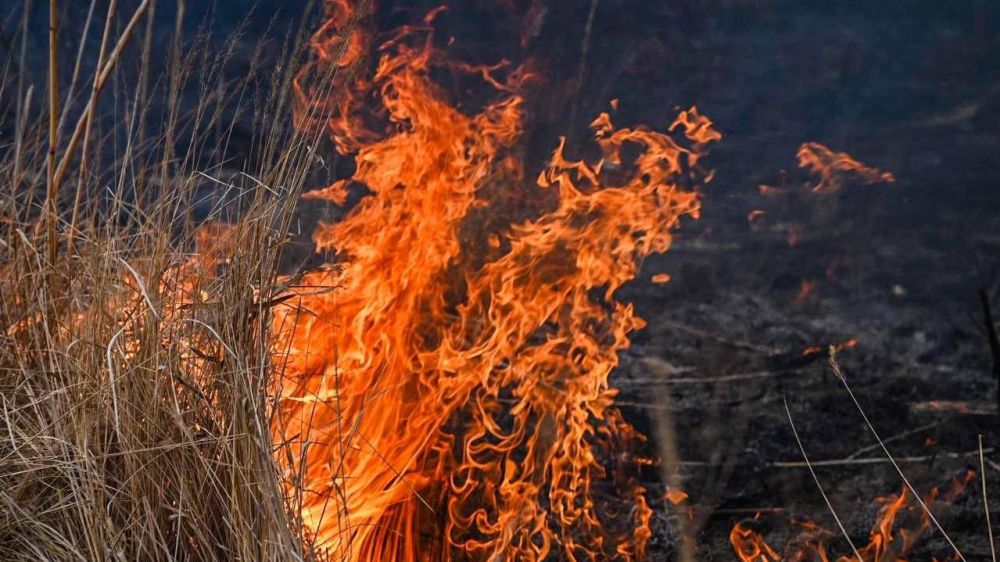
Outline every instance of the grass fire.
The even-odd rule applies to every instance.
[[[997,140],[1000,12],[987,5],[951,10],[935,4],[836,7],[821,3],[481,0],[441,4],[419,0],[321,0],[195,3],[182,0],[20,1],[0,11],[0,560],[600,561],[994,561],[1000,352],[993,311],[1000,287]]]

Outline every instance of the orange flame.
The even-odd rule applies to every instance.
[[[451,62],[432,46],[427,29],[405,28],[383,45],[373,78],[341,85],[339,75],[358,75],[369,40],[360,14],[342,2],[328,2],[329,19],[313,39],[318,60],[298,75],[299,126],[322,125],[339,151],[354,154],[356,170],[350,180],[372,191],[340,223],[321,225],[313,235],[318,249],[337,249],[341,267],[308,273],[301,281],[295,310],[279,314],[275,323],[282,342],[285,377],[274,433],[298,453],[281,461],[290,481],[307,489],[299,507],[302,518],[332,559],[378,561],[442,559],[543,560],[556,550],[569,559],[634,559],[643,557],[651,515],[643,489],[628,477],[627,464],[608,465],[609,459],[629,460],[629,447],[641,438],[616,411],[608,378],[632,332],[645,324],[630,307],[613,299],[618,288],[636,276],[643,257],[669,249],[672,231],[684,216],[698,217],[699,199],[687,186],[708,176],[698,164],[707,144],[721,137],[695,108],[682,112],[664,133],[645,128],[615,128],[606,113],[591,124],[604,157],[595,162],[571,160],[562,140],[536,182],[541,189],[555,189],[559,204],[526,223],[509,225],[500,220],[503,198],[527,190],[517,149],[524,118],[519,86],[527,76],[519,68],[470,66]],[[497,99],[471,116],[458,110],[431,81],[431,68],[476,74],[496,89]],[[628,514],[609,514],[592,492],[598,481],[608,482],[632,503]],[[345,181],[310,196],[343,203]],[[359,105],[360,91],[375,92],[380,105],[370,110]]]
[[[664,284],[669,282],[671,278],[670,274],[663,273],[654,274],[651,278],[651,282],[655,284]]]
[[[857,339],[852,338],[843,342],[826,346],[810,346],[803,350],[801,354],[803,357],[815,355],[821,353],[830,353],[828,352],[838,353],[844,350],[856,347],[858,343]]]
[[[842,187],[845,176],[852,175],[858,178],[863,184],[886,183],[891,183],[896,180],[892,174],[865,165],[852,158],[849,154],[842,152],[835,152],[823,145],[815,142],[808,142],[801,145],[797,153],[800,168],[809,168],[812,173],[819,175],[820,181],[811,189],[815,192],[826,193],[838,191]]]
[[[737,523],[730,532],[730,542],[741,562],[778,562],[784,559],[766,543],[760,533],[741,523]]]
[[[870,533],[868,544],[858,550],[860,560],[854,555],[836,557],[836,562],[874,562],[886,560],[905,562],[906,557],[917,541],[930,527],[931,521],[929,514],[911,500],[912,496],[904,486],[900,494],[876,500],[881,506],[878,511],[877,520]],[[797,522],[804,530],[782,556],[767,543],[761,533],[752,528],[752,524],[737,523],[731,531],[730,541],[741,562],[774,562],[816,560],[826,562],[831,560],[826,549],[826,543],[833,535],[811,522]],[[976,474],[970,469],[964,476],[954,478],[946,492],[942,495],[936,486],[923,500],[929,507],[937,500],[951,503],[960,495]]]
[[[679,505],[686,501],[689,497],[687,493],[682,490],[675,488],[671,488],[664,494],[664,498],[673,505]]]
[[[795,297],[794,301],[797,306],[802,306],[815,297],[816,285],[815,281],[807,278],[803,278],[800,283],[800,287]]]

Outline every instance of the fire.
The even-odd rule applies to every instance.
[[[815,297],[816,283],[813,279],[804,278],[801,281],[799,290],[796,295],[794,301],[797,306],[802,306]]]
[[[773,562],[814,560],[824,562],[874,562],[886,560],[904,562],[917,541],[931,527],[931,517],[917,502],[912,502],[912,495],[905,486],[899,494],[876,499],[880,505],[875,522],[870,532],[868,544],[858,550],[861,559],[854,555],[831,558],[827,552],[827,543],[833,535],[811,522],[796,522],[803,529],[795,541],[786,548],[786,554],[782,555],[768,545],[761,533],[754,529],[754,524],[737,523],[731,531],[730,542],[741,562]],[[922,501],[930,507],[935,501],[952,502],[960,495],[976,474],[970,469],[964,476],[954,478],[943,495],[936,486]]]
[[[803,350],[801,354],[802,357],[812,356],[821,353],[838,353],[844,350],[856,347],[859,344],[857,339],[852,338],[843,342],[826,346],[810,346]]]
[[[651,276],[651,282],[655,284],[664,284],[669,282],[671,278],[670,274],[663,273],[659,273]]]
[[[738,522],[732,529],[730,533],[730,542],[739,559],[743,562],[778,562],[782,560],[782,557],[764,541],[762,536],[756,531],[751,528]]]
[[[845,152],[836,152],[817,142],[808,142],[801,145],[797,153],[800,168],[807,168],[813,173],[819,175],[820,179],[818,183],[812,187],[813,192],[826,193],[838,191],[843,184],[845,177],[851,175],[857,178],[864,184],[885,183],[891,183],[896,180],[892,174],[862,164]]]
[[[323,129],[341,153],[354,155],[355,174],[309,196],[342,204],[351,185],[363,185],[371,192],[338,223],[321,225],[313,235],[318,250],[336,250],[336,266],[308,273],[298,283],[293,308],[276,316],[284,375],[274,433],[298,453],[281,461],[289,481],[305,488],[299,507],[302,519],[331,559],[377,561],[444,559],[541,560],[556,552],[569,559],[634,559],[643,557],[652,513],[642,488],[629,476],[630,448],[641,438],[618,413],[608,378],[632,332],[644,325],[630,306],[614,300],[617,289],[636,276],[643,257],[667,250],[681,217],[698,217],[699,198],[693,187],[711,178],[699,164],[708,144],[721,137],[695,107],[681,113],[667,129],[616,128],[607,112],[591,123],[602,156],[596,163],[571,159],[561,141],[533,188],[527,183],[518,149],[524,117],[521,87],[530,75],[511,65],[480,67],[453,62],[432,43],[433,12],[421,28],[403,28],[378,47],[380,55],[371,78],[365,76],[371,6],[355,8],[343,1],[328,1],[328,19],[313,39],[317,61],[305,67],[297,80],[298,126]],[[495,90],[493,101],[477,112],[463,112],[433,83],[432,70],[478,76]],[[532,220],[511,223],[504,210],[513,200],[522,205],[554,189],[555,208],[534,209]],[[622,514],[599,504],[593,489],[598,482],[607,483],[632,504]]]
[[[674,488],[671,488],[665,493],[664,498],[669,502],[674,505],[679,505],[686,501],[689,497],[687,493],[682,490]]]

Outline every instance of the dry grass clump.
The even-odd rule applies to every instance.
[[[91,4],[87,23],[104,32],[75,39],[79,49],[72,57],[54,47],[49,63],[65,70],[62,88],[50,81],[32,85],[23,49],[13,49],[0,82],[0,99],[13,100],[0,142],[0,560],[281,560],[311,558],[290,490],[275,460],[284,444],[272,442],[270,418],[277,392],[270,331],[270,310],[282,303],[278,263],[307,167],[308,142],[289,129],[291,65],[272,73],[254,67],[239,83],[226,82],[223,70],[238,38],[216,55],[207,55],[204,41],[180,39],[184,2],[177,2],[177,35],[164,69],[151,66],[164,57],[151,57],[153,3],[147,0],[122,7],[113,2],[106,17]],[[236,121],[253,123],[250,156],[238,160],[228,151]],[[17,27],[22,41],[48,23],[30,20],[26,8]],[[279,60],[292,61],[297,51],[289,47]],[[96,45],[100,45],[97,62],[90,60]]]

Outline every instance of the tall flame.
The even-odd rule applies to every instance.
[[[591,124],[603,156],[596,162],[570,160],[561,141],[533,189],[525,185],[518,147],[524,120],[524,100],[519,92],[528,73],[507,66],[477,67],[451,62],[432,43],[428,27],[403,29],[379,47],[381,54],[372,77],[362,77],[370,7],[357,9],[342,1],[328,1],[328,20],[313,39],[317,56],[297,80],[300,127],[323,127],[340,152],[354,155],[354,175],[310,195],[342,204],[351,185],[364,185],[370,192],[341,222],[321,225],[313,235],[318,249],[338,252],[338,266],[309,273],[301,280],[296,309],[276,317],[286,372],[275,436],[292,443],[298,457],[282,459],[290,479],[307,489],[300,506],[302,518],[332,559],[385,561],[438,559],[539,560],[558,550],[568,559],[634,559],[643,556],[651,514],[642,490],[623,468],[639,436],[617,412],[608,378],[632,332],[644,325],[630,306],[614,300],[616,290],[634,277],[644,256],[669,249],[672,231],[684,216],[697,217],[700,200],[691,186],[707,180],[698,160],[719,135],[695,108],[683,111],[664,133],[641,127],[616,129],[606,113]],[[431,80],[432,69],[481,76],[495,91],[494,101],[475,113],[461,112]],[[519,193],[539,194],[554,189],[558,204],[520,224],[503,224],[504,208]],[[608,483],[631,503],[628,512],[615,514],[593,494],[597,482]]]

